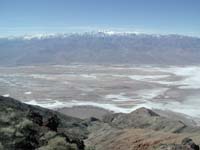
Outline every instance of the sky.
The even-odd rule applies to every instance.
[[[49,34],[54,33],[83,32],[100,31],[136,32],[154,34],[180,34],[200,37],[200,0],[0,0],[0,36],[20,35],[45,33]]]

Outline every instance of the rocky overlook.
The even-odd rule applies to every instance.
[[[32,150],[36,149],[40,150],[53,149],[66,150],[64,149],[75,150],[84,150],[84,144],[82,140],[84,133],[85,126],[81,124],[81,120],[62,115],[55,112],[40,108],[34,107],[21,103],[10,98],[6,98],[0,97],[0,105],[1,103],[0,110],[1,114],[0,115],[0,149],[6,150],[10,150],[14,149],[19,150],[26,149]]]
[[[200,128],[186,125],[184,122],[178,120],[176,121],[163,117],[149,109],[141,108],[129,114],[115,113],[117,114],[107,114],[101,120],[93,117],[88,119],[80,119],[64,115],[55,111],[25,104],[11,98],[0,97],[0,149],[5,150],[35,150],[33,149],[42,150],[121,150],[119,149],[128,150],[150,150],[154,149],[159,150],[199,150]]]

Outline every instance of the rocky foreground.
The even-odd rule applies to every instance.
[[[141,108],[129,114],[106,114],[101,120],[96,118],[84,119],[80,119],[73,117],[67,116],[57,112],[39,107],[24,104],[11,98],[0,97],[0,150],[75,150],[155,150],[199,150],[200,138],[200,128],[186,125],[184,122],[163,117],[152,111],[145,108]]]

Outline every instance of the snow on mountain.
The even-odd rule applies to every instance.
[[[62,34],[57,33],[51,34],[37,34],[4,38],[0,38],[0,64],[16,65],[17,64],[56,64],[81,63],[124,63],[147,64],[193,64],[200,63],[200,38],[197,38],[179,35],[170,35],[148,34],[132,32],[97,31],[99,32],[68,33]]]
[[[133,32],[129,31],[125,32],[118,31],[106,30],[100,30],[98,31],[87,32],[77,33],[76,32],[70,33],[46,33],[32,34],[28,34],[20,36],[14,36],[0,37],[0,39],[4,39],[13,40],[18,39],[27,40],[31,40],[35,39],[40,40],[44,39],[57,38],[65,38],[71,36],[86,36],[101,37],[118,36],[130,36],[147,37],[152,37],[157,38],[166,37],[170,38],[171,37],[181,38],[188,37],[188,36],[179,35],[175,34],[164,35],[160,34],[149,34],[138,32]]]

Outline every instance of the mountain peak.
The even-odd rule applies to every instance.
[[[160,116],[158,114],[151,110],[144,107],[142,107],[132,112],[131,114],[145,115],[148,116]]]

